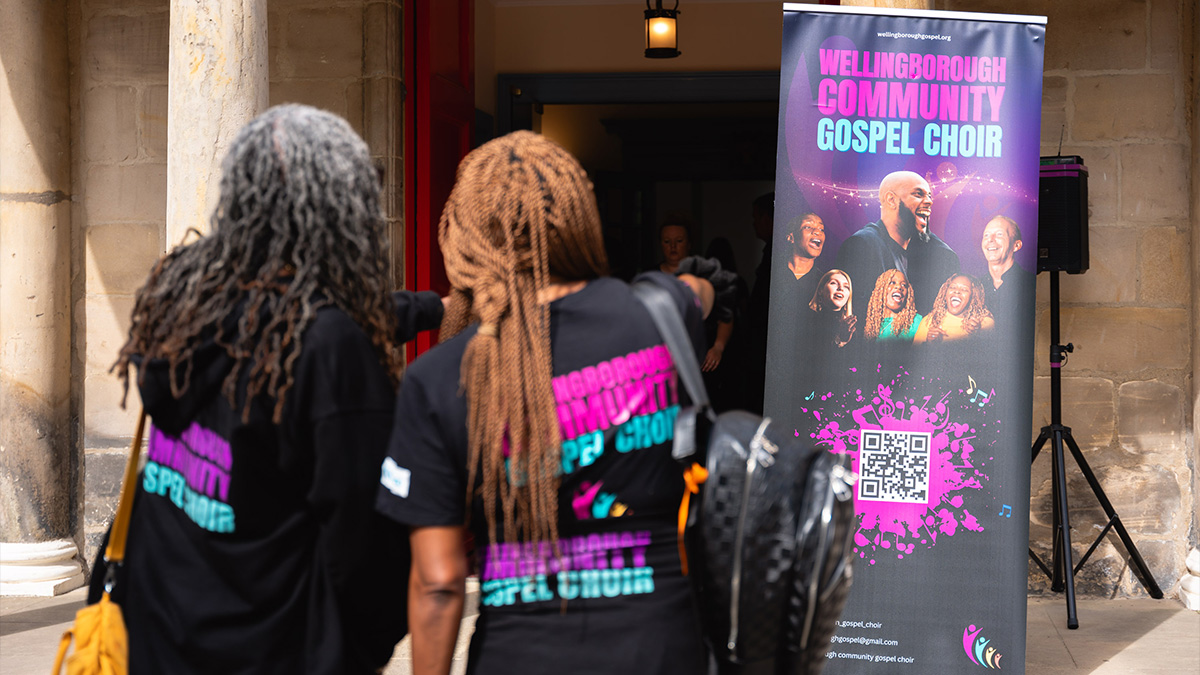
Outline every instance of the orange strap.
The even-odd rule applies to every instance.
[[[681,504],[678,517],[678,542],[682,571],[684,575],[688,575],[688,563],[684,538],[684,534],[689,510],[690,496],[699,493],[701,485],[705,483],[708,477],[708,470],[697,463],[693,463],[684,473],[684,477],[686,488]]]
[[[146,419],[144,407],[140,413],[123,478],[122,491],[112,526],[108,546],[105,553],[105,558],[108,563],[117,563],[123,561],[128,527],[136,485],[140,454]]]
[[[65,658],[74,634],[74,626],[66,631],[65,631],[60,641],[52,671],[53,675],[60,675]]]

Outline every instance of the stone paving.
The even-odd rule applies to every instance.
[[[1028,610],[1026,672],[1032,675],[1056,675],[1085,673],[1095,675],[1170,675],[1200,672],[1200,613],[1187,610],[1176,600],[1079,598],[1077,605],[1080,629],[1067,630],[1065,604],[1061,596],[1030,597]],[[50,670],[62,632],[70,626],[75,611],[82,606],[85,591],[79,590],[57,598],[0,598],[0,673],[7,675],[44,674]],[[409,675],[408,640],[401,642],[384,675]],[[475,617],[465,619],[453,673],[460,675],[465,669],[465,644]]]

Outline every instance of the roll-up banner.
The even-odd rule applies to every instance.
[[[834,452],[849,454],[859,478],[855,491],[854,581],[850,598],[827,652],[826,673],[973,673],[988,670],[1024,672],[1034,318],[1044,17],[785,4],[765,413],[803,437],[828,443]]]

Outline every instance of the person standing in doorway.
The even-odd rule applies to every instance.
[[[732,316],[724,319],[715,311],[705,319],[705,336],[708,349],[702,367],[704,381],[714,410],[719,412],[742,407],[744,378],[738,367],[743,361],[741,354],[745,347],[742,335],[746,319],[745,308],[749,294],[747,284],[737,273],[736,260],[731,242],[726,237],[718,237],[711,241],[705,251],[705,258],[718,262],[722,270],[732,276],[734,299]]]
[[[667,218],[659,229],[659,239],[664,260],[658,268],[666,274],[676,274],[680,262],[690,254],[691,242],[690,223],[684,218],[676,214]]]
[[[755,272],[755,279],[748,304],[744,335],[744,368],[746,375],[746,390],[743,399],[748,410],[761,415],[763,411],[763,397],[766,379],[766,361],[771,289],[773,224],[774,220],[774,192],[761,195],[753,201],[751,211],[751,223],[755,236],[764,243],[761,260]]]

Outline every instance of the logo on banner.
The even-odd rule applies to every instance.
[[[972,624],[963,631],[963,646],[964,650],[973,663],[991,669],[1000,669],[999,663],[1002,656],[994,647],[990,646],[991,639],[981,636],[982,629]]]

